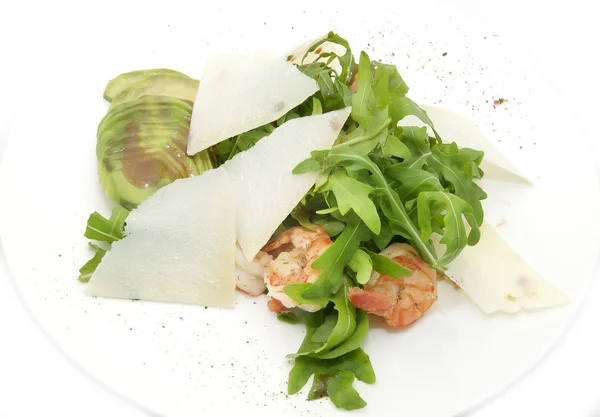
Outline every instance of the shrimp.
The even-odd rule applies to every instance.
[[[382,316],[387,324],[393,327],[402,327],[411,325],[427,311],[437,299],[437,272],[422,260],[410,245],[401,243],[395,243],[383,250],[381,254],[412,270],[411,275],[395,279],[373,271],[371,276],[364,288],[354,287],[349,289],[348,296],[351,303],[356,307],[364,310],[371,314]]]
[[[236,278],[236,287],[252,296],[257,296],[262,294],[266,291],[266,286],[264,280],[264,275],[269,264],[273,261],[273,257],[265,252],[261,251],[256,255],[252,262],[248,262],[240,246],[236,244],[235,270]]]
[[[312,312],[317,311],[320,307],[308,304],[299,304],[283,292],[285,285],[295,283],[314,283],[318,278],[321,270],[314,270],[311,265],[332,243],[329,235],[324,229],[314,224],[315,231],[299,226],[287,230],[268,243],[262,250],[274,257],[273,261],[269,264],[264,275],[264,279],[270,298],[268,306],[271,311],[279,312],[296,307]]]

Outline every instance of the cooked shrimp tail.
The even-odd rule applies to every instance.
[[[408,244],[394,243],[380,253],[412,271],[409,276],[397,278],[382,275],[373,270],[370,280],[363,288],[355,287],[349,289],[348,296],[351,303],[356,307],[364,310],[371,314],[383,317],[386,323],[393,327],[404,327],[413,324],[430,308],[437,298],[437,273],[433,268],[420,259],[416,251]]]
[[[318,311],[320,307],[308,304],[300,305],[284,292],[285,285],[296,283],[314,283],[318,278],[321,271],[312,269],[311,265],[332,243],[328,233],[321,227],[314,225],[315,231],[299,226],[287,230],[265,245],[263,251],[274,257],[273,261],[269,264],[264,275],[264,280],[271,300],[268,305],[271,311],[280,312],[286,309],[298,307],[307,311]]]

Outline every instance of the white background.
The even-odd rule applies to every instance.
[[[501,35],[527,45],[534,62],[538,63],[540,73],[548,77],[568,95],[564,99],[557,95],[557,105],[574,108],[581,124],[589,133],[590,149],[569,149],[568,138],[565,138],[565,153],[575,158],[579,154],[592,154],[600,167],[600,146],[594,143],[598,138],[594,124],[598,117],[600,94],[598,79],[600,69],[597,42],[600,38],[600,29],[596,21],[594,2],[582,0],[540,2],[523,0],[483,1],[464,0],[451,2],[462,8],[467,4],[473,8],[473,14],[484,13],[496,19]],[[48,415],[101,417],[122,415],[135,417],[147,415],[129,405],[123,400],[100,388],[70,363],[41,332],[20,302],[0,253],[0,416],[7,417]],[[590,291],[589,298],[574,323],[548,357],[537,368],[506,392],[462,417],[529,416],[600,416],[600,336],[597,321],[600,316],[600,285],[596,282]],[[9,53],[19,41],[11,36],[13,27],[27,25],[26,14],[16,8],[29,8],[28,12],[35,13],[35,7],[23,3],[7,5],[4,1],[0,6],[0,161],[9,130],[16,128],[23,129],[27,126],[13,126],[11,122],[14,116],[22,111],[35,112],[35,103],[23,104],[19,97],[19,78],[24,62]],[[47,63],[35,61],[35,57],[29,57],[26,65],[39,65],[41,71]],[[549,243],[549,249],[560,253],[560,247],[564,242]],[[39,36],[31,27],[31,36]],[[0,191],[0,204],[11,203],[3,201]],[[32,101],[44,98],[30,97]]]

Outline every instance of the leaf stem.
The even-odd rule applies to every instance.
[[[353,139],[349,141],[338,144],[333,146],[332,149],[338,149],[345,146],[351,146],[363,142],[367,141],[373,138],[383,131],[391,122],[391,118],[387,118],[382,125],[372,132],[370,134]]]
[[[389,200],[395,214],[401,217],[402,222],[406,225],[406,232],[410,235],[412,242],[416,247],[422,258],[430,265],[435,268],[439,267],[436,253],[421,239],[419,231],[410,219],[403,205],[399,203],[398,199],[394,195],[381,171],[370,159],[349,153],[341,153],[337,152],[333,155],[342,157],[345,159],[357,162],[366,165],[368,170],[372,173],[374,180],[381,188]]]

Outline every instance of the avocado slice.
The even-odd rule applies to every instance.
[[[109,81],[104,91],[103,96],[106,100],[110,102],[123,90],[143,79],[149,76],[158,75],[177,75],[186,78],[190,78],[185,74],[174,70],[163,68],[156,68],[154,69],[140,70],[123,73]]]
[[[189,104],[194,104],[197,91],[199,85],[199,81],[188,77],[182,77],[178,75],[166,74],[159,74],[145,77],[121,91],[112,101],[111,106],[116,106],[127,101],[133,100],[144,96],[151,95],[167,96],[177,98]]]
[[[189,127],[172,125],[170,126],[158,126],[155,128],[133,127],[127,131],[112,135],[107,134],[98,141],[97,148],[97,157],[110,158],[114,156],[118,157],[125,148],[125,144],[128,138],[137,136],[141,138],[144,148],[159,148],[165,146],[177,146],[177,149],[182,149],[185,153],[187,142],[187,136],[189,131]]]
[[[97,137],[102,136],[103,132],[117,122],[125,122],[136,121],[141,118],[150,117],[167,122],[184,117],[191,117],[192,107],[183,101],[176,98],[150,95],[138,99],[125,102],[115,107],[111,107],[99,124],[97,132]]]
[[[96,151],[99,163],[98,172],[100,182],[109,198],[129,209],[134,208],[160,188],[178,179],[197,175],[215,166],[216,162],[211,149],[191,157],[186,154],[191,112],[191,106],[179,99],[165,96],[149,95],[122,103],[110,108],[98,127]]]
[[[122,168],[114,168],[110,171],[108,165],[100,162],[98,172],[101,184],[109,198],[113,201],[130,210],[135,208],[160,188],[172,182],[166,179],[150,187],[139,187],[132,183],[125,173]],[[204,151],[195,155],[192,159],[196,168],[190,176],[197,175],[208,170],[213,168],[215,162],[208,152]]]

